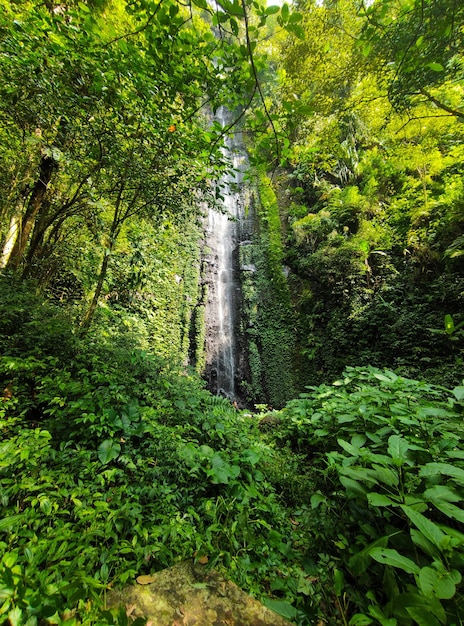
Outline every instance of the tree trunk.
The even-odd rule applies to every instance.
[[[32,189],[24,216],[18,229],[16,239],[7,258],[5,260],[5,265],[17,270],[23,258],[34,223],[35,219],[43,204],[44,198],[50,182],[52,175],[58,164],[56,160],[48,156],[43,156],[41,160],[39,178]],[[5,256],[5,247],[4,249],[4,258]]]
[[[0,269],[5,268],[8,263],[10,257],[14,246],[17,239],[20,228],[21,220],[21,212],[18,207],[11,218],[9,228],[4,242],[2,251],[0,259]]]
[[[110,250],[105,250],[104,256],[100,270],[99,276],[92,300],[90,305],[81,321],[80,326],[82,334],[85,334],[89,328],[93,319],[106,275],[108,267],[110,255]]]

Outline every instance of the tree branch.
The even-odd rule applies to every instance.
[[[464,112],[453,108],[443,103],[435,97],[430,94],[429,92],[422,88],[421,87],[420,92],[424,96],[439,108],[447,112],[452,115],[460,118],[464,118]]]

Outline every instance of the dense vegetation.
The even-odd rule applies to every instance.
[[[463,63],[464,7],[452,0],[300,1],[290,8],[227,0],[212,8],[206,1],[97,0],[64,2],[0,1],[0,377],[3,396],[0,406],[0,624],[127,624],[125,610],[105,611],[105,590],[187,558],[206,560],[295,624],[454,626],[464,621],[464,421],[463,353],[464,235]],[[211,113],[224,103],[234,110],[250,155],[249,200],[257,225],[252,243],[240,249],[241,263],[255,269],[242,274],[242,334],[246,337],[249,376],[242,386],[254,411],[244,412],[206,391],[200,377],[204,361],[204,290],[201,259],[204,206],[217,206],[222,188],[214,183],[228,167],[222,148],[225,130],[211,120]]]

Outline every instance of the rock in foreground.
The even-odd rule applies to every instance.
[[[108,599],[108,605],[112,607],[123,604],[134,617],[144,617],[154,626],[289,626],[290,623],[241,590],[214,570],[207,571],[204,566],[190,562],[183,562],[144,579],[154,581],[147,584],[127,587],[121,591],[112,591]]]

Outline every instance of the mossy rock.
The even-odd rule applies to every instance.
[[[132,617],[143,617],[153,626],[291,626],[289,622],[244,592],[231,582],[214,570],[209,570],[204,566],[189,561],[181,563],[147,577],[140,577],[141,581],[149,584],[138,584],[129,586],[120,591],[113,591],[109,594],[107,604],[110,609],[124,604]]]

